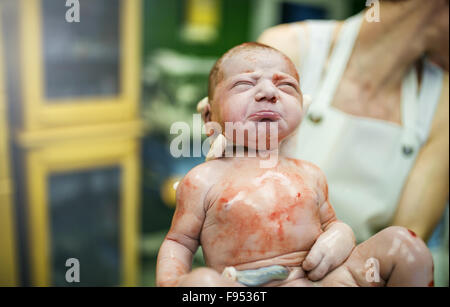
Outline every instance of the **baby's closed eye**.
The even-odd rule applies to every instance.
[[[281,90],[286,91],[295,91],[297,94],[299,91],[297,85],[293,83],[289,82],[283,82],[277,85]]]
[[[236,82],[233,86],[233,88],[243,88],[252,87],[254,86],[253,82],[244,80]]]

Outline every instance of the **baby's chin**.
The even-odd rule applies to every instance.
[[[230,126],[228,130],[225,126],[225,135],[229,142],[237,146],[243,146],[250,149],[261,150],[274,150],[278,148],[282,140],[286,138],[289,134],[286,128],[286,124],[279,121],[262,121],[258,122],[233,123],[232,128]]]

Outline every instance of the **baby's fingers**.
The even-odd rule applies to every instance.
[[[308,254],[302,265],[302,268],[306,271],[310,271],[317,267],[322,260],[324,256],[324,255],[320,249],[313,246],[311,250]]]
[[[312,281],[316,281],[321,279],[328,273],[330,269],[330,264],[326,261],[324,260],[320,262],[320,263],[317,267],[308,273],[308,279]]]

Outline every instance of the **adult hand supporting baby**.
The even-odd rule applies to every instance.
[[[307,275],[310,280],[315,281],[322,279],[325,275],[343,263],[349,256],[355,245],[355,238],[352,229],[345,223],[338,221],[334,221],[326,226],[323,233],[318,238],[305,259],[302,265],[303,269],[309,273]]]

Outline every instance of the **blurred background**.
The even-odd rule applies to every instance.
[[[207,94],[207,78],[214,61],[228,49],[243,42],[256,40],[263,30],[276,24],[311,19],[344,19],[363,9],[366,4],[362,0],[80,0],[0,0],[0,285],[23,286],[37,285],[44,286],[154,286],[157,251],[170,225],[175,205],[173,184],[205,158],[175,158],[170,155],[170,127],[175,120],[191,123],[197,102]],[[80,283],[66,282],[66,261],[74,257],[80,262]],[[196,253],[194,266],[203,265],[201,253]]]

